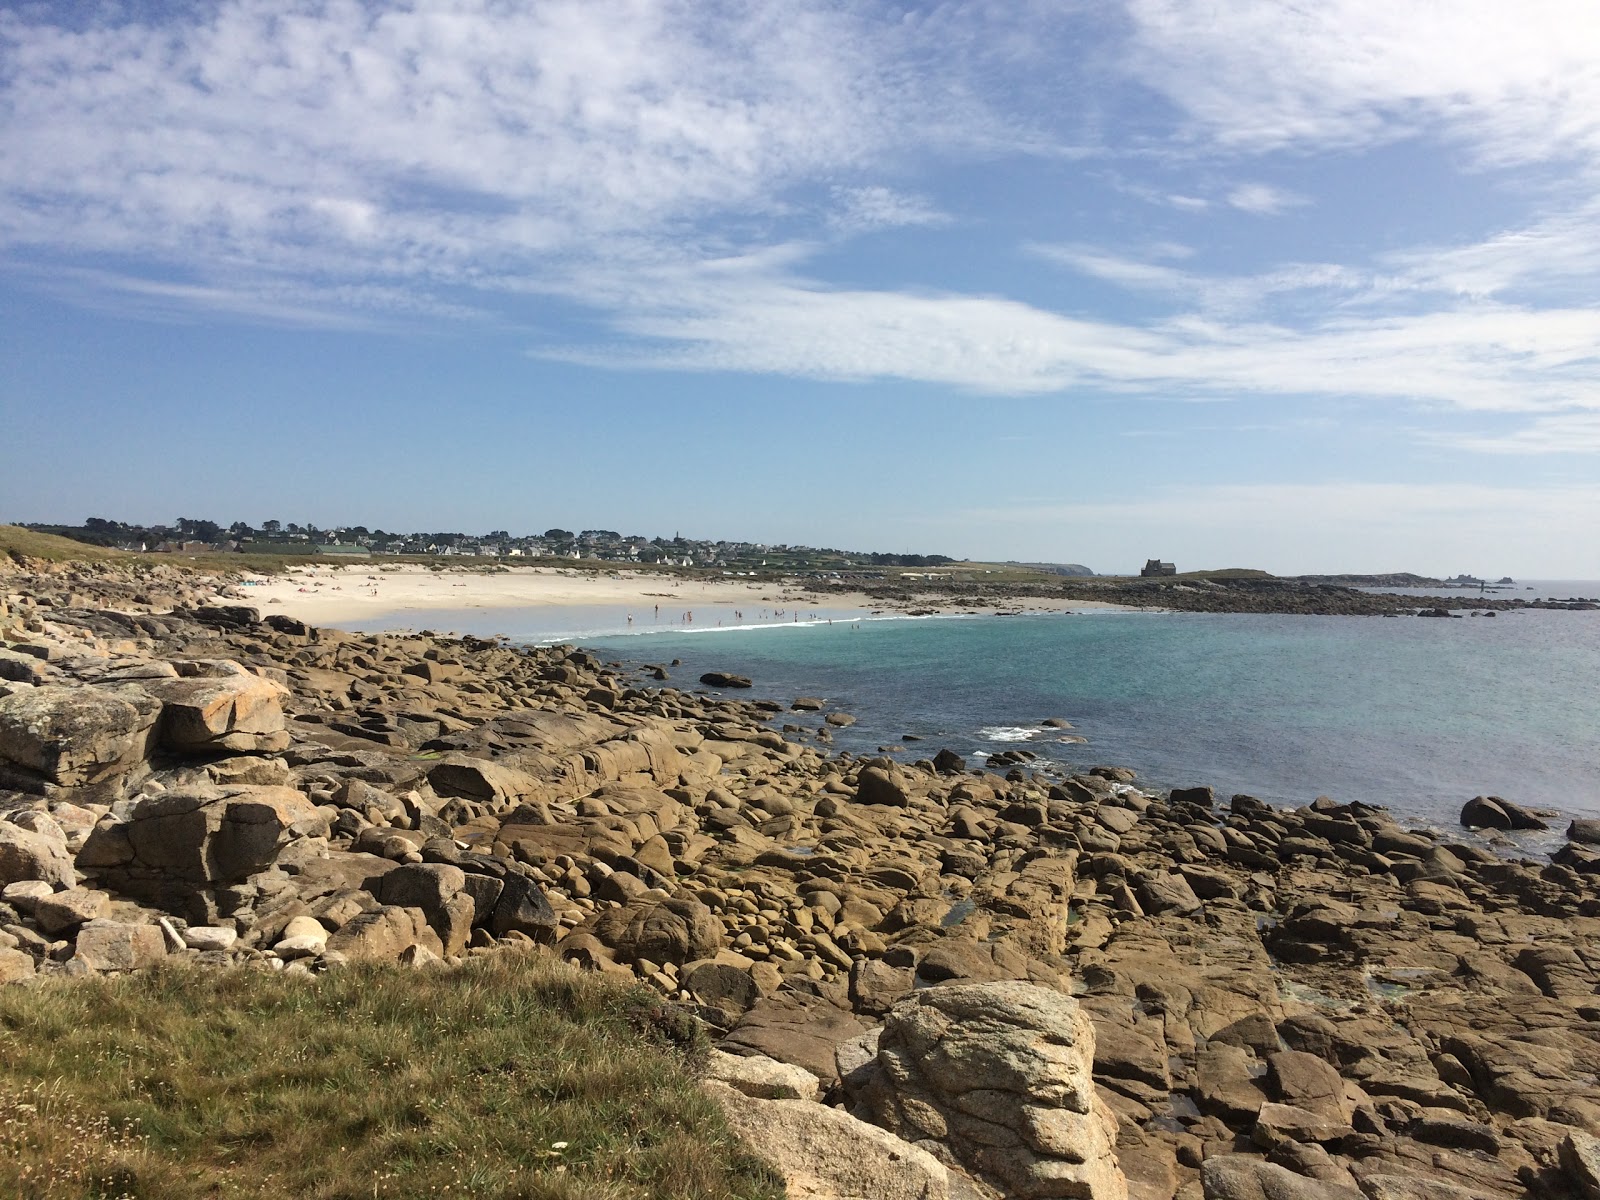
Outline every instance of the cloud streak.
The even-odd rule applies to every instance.
[[[1584,309],[1533,311],[1495,304],[1439,313],[1338,317],[1302,330],[1262,321],[1216,320],[1186,314],[1138,326],[1061,315],[1003,297],[833,288],[799,274],[806,249],[795,246],[786,254],[711,263],[635,264],[626,272],[593,271],[571,280],[572,295],[616,312],[613,327],[627,339],[604,349],[566,347],[546,352],[555,357],[613,367],[774,373],[829,380],[908,379],[1003,395],[1041,394],[1079,389],[1140,390],[1193,398],[1255,395],[1402,398],[1465,411],[1535,413],[1569,408],[1600,409],[1600,312]]]

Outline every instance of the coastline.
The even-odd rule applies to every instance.
[[[633,570],[598,572],[541,567],[439,568],[366,563],[348,566],[295,567],[282,576],[248,576],[238,591],[265,613],[277,613],[320,626],[348,627],[373,632],[464,610],[569,610],[578,616],[603,610],[617,618],[607,634],[658,628],[675,630],[809,623],[812,614],[839,620],[891,614],[944,615],[1031,612],[1119,611],[1132,606],[1096,600],[1048,596],[922,602],[812,586],[791,580],[697,579]]]
[[[711,1089],[757,1130],[796,1108],[817,1118],[842,1101],[886,1136],[906,1128],[900,1097],[924,1094],[882,1065],[929,1006],[949,1005],[968,1061],[1055,1030],[1095,1121],[1062,1109],[1059,1072],[1010,1071],[987,1102],[1012,1114],[1056,1114],[1073,1140],[1040,1139],[997,1161],[954,1109],[939,1118],[941,1159],[1002,1194],[1063,1177],[1096,1200],[1198,1197],[1219,1179],[1299,1184],[1284,1162],[1381,1188],[1324,1187],[1327,1196],[1563,1196],[1573,1155],[1600,1149],[1600,1044],[1589,1035],[1600,976],[1586,950],[1600,937],[1600,822],[1575,822],[1550,861],[1499,855],[1465,826],[1516,830],[1538,815],[1500,800],[1473,800],[1455,828],[1418,831],[1382,807],[1323,799],[1285,808],[1202,784],[1156,789],[1122,766],[1060,771],[1017,754],[979,765],[933,739],[914,762],[836,751],[822,739],[834,702],[726,694],[744,684],[686,670],[678,682],[577,649],[516,647],[476,638],[343,633],[237,603],[240,589],[180,576],[74,570],[8,578],[0,609],[7,672],[0,692],[10,840],[33,851],[7,890],[14,913],[0,967],[23,986],[145,970],[168,961],[311,977],[362,962],[446,971],[531,945],[624,986],[649,988],[728,1055],[711,1061],[749,1100]],[[61,748],[41,764],[23,733],[55,728]],[[786,1108],[764,1108],[775,1069],[791,1082]],[[832,1143],[811,1138],[801,1165],[814,1174]]]

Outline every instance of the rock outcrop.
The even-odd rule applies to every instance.
[[[142,969],[166,959],[302,973],[366,959],[424,966],[541,942],[572,963],[647,986],[693,1013],[735,1063],[718,1066],[753,1134],[788,1129],[779,1160],[799,1194],[1089,1196],[1172,1197],[1579,1197],[1600,1195],[1600,959],[1600,831],[1581,821],[1550,858],[1518,856],[1519,832],[1548,817],[1489,796],[1467,807],[1486,835],[1406,829],[1383,809],[1320,798],[1290,810],[1198,786],[1163,795],[1112,766],[1073,772],[1011,747],[981,767],[935,748],[834,755],[825,701],[744,700],[661,687],[658,670],[603,663],[588,652],[409,634],[352,635],[256,613],[222,582],[172,569],[67,568],[3,574],[0,619],[0,981]],[[859,1146],[832,1165],[816,1147]]]
[[[935,1147],[1007,1196],[1125,1200],[1128,1190],[1113,1153],[1118,1120],[1096,1093],[1093,1076],[1094,1027],[1075,1001],[1053,989],[1017,982],[955,985],[926,989],[897,1005],[884,1022],[872,1060],[845,1076],[845,1090],[861,1113],[918,1146]]]

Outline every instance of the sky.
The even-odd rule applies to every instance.
[[[691,0],[433,0],[410,5],[308,0],[94,3],[0,3],[0,521],[270,520],[405,530],[586,528],[1006,560],[1079,562],[1112,574],[1160,556],[1181,567],[1600,578],[1600,7],[1591,0],[958,0],[935,4]]]

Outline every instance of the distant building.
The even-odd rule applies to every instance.
[[[1139,574],[1143,577],[1176,576],[1177,572],[1175,564],[1155,559],[1147,560],[1147,562]]]

